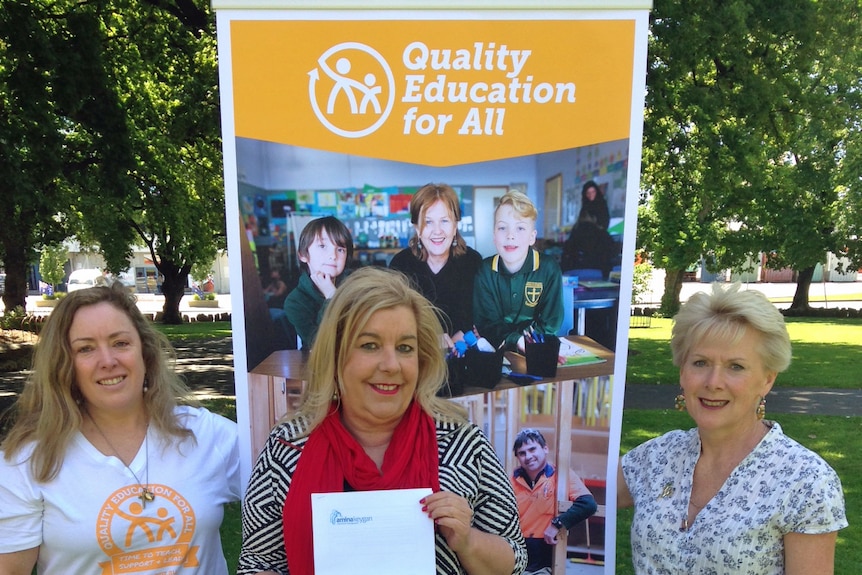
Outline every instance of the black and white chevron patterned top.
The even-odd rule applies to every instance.
[[[480,530],[500,535],[512,546],[516,557],[514,573],[521,573],[526,564],[526,550],[519,523],[517,506],[509,480],[490,444],[480,429],[472,424],[459,424],[438,421],[436,425],[439,457],[439,479],[442,490],[458,494],[467,499],[473,510],[473,526]],[[275,426],[254,467],[242,508],[242,524],[243,542],[237,575],[252,575],[262,571],[272,571],[288,575],[282,531],[282,510],[296,466],[307,438],[293,439],[304,434],[305,422],[300,418]],[[465,572],[441,535],[436,534],[437,575],[464,575]]]

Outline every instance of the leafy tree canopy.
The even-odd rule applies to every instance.
[[[639,244],[650,251],[657,266],[668,271],[662,306],[668,314],[677,310],[683,271],[704,259],[714,268],[742,268],[751,257],[762,251],[772,253],[771,264],[801,270],[798,294],[804,291],[805,300],[793,304],[807,307],[808,284],[801,285],[829,250],[840,254],[848,244],[849,224],[841,224],[839,213],[859,183],[845,165],[858,138],[859,88],[858,2],[711,0],[696,3],[657,0],[653,11],[649,48],[642,183],[645,190],[639,225]]]
[[[199,260],[212,261],[225,242],[215,34],[208,3],[185,0],[132,2],[128,0],[58,1],[0,0],[0,39],[7,49],[0,57],[0,82],[5,82],[8,101],[0,110],[0,120],[16,130],[0,128],[14,137],[0,143],[18,152],[0,160],[0,171],[20,174],[19,179],[5,179],[18,212],[7,218],[10,239],[0,233],[1,253],[10,276],[23,273],[35,250],[54,239],[76,235],[83,245],[97,245],[111,272],[127,269],[132,245],[145,245],[163,278],[165,322],[181,322],[178,310],[191,266]],[[5,300],[8,309],[26,295],[24,286]]]

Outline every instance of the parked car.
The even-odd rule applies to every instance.
[[[134,292],[136,288],[136,279],[133,271],[125,271],[121,272],[116,276],[115,281],[120,281],[125,287]]]
[[[70,292],[82,289],[93,287],[97,285],[107,285],[110,283],[109,279],[105,276],[101,270],[93,268],[91,269],[82,269],[74,270],[70,275],[67,284],[67,291]]]

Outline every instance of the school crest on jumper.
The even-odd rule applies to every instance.
[[[543,289],[543,284],[540,282],[526,282],[524,290],[524,296],[527,307],[535,307],[540,300]]]

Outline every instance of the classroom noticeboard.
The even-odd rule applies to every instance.
[[[326,9],[300,3],[216,1],[220,76],[237,403],[244,481],[248,478],[259,440],[254,438],[295,400],[284,386],[289,377],[263,374],[279,348],[261,291],[260,270],[293,262],[297,221],[330,213],[350,221],[355,235],[371,235],[368,253],[403,246],[412,229],[404,209],[413,190],[428,182],[445,182],[457,188],[463,204],[462,234],[486,257],[494,198],[510,188],[525,192],[539,209],[539,237],[560,240],[577,215],[582,183],[597,181],[606,195],[621,249],[615,339],[604,347],[626,350],[639,173],[649,2],[629,2],[625,8],[603,9],[583,3],[533,3],[493,10],[479,2],[469,8],[375,5],[374,9],[347,1]],[[603,377],[498,391],[462,399],[473,420],[485,428],[509,473],[512,463],[510,439],[520,426],[548,426],[555,449],[581,464],[578,470],[600,489],[615,493],[626,354],[615,354]],[[608,499],[601,554],[604,573],[613,573],[614,504]],[[255,397],[258,383],[285,388],[280,396]],[[561,431],[556,412],[561,408],[573,415]]]

